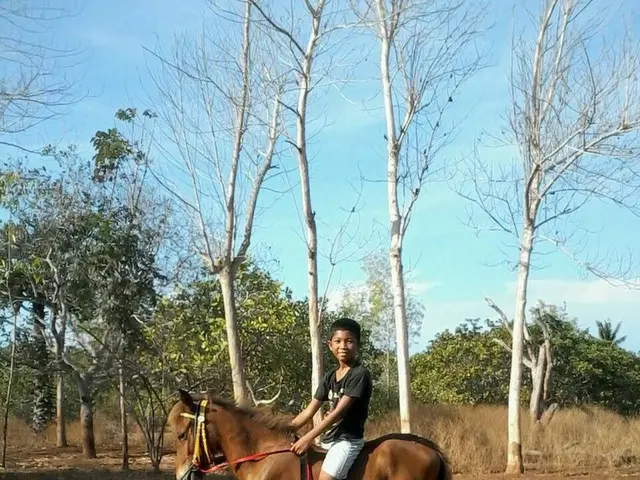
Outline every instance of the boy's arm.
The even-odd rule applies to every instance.
[[[291,426],[297,430],[299,429],[309,421],[321,407],[322,403],[319,399],[313,398],[309,405],[292,420]]]
[[[343,395],[336,406],[334,410],[329,413],[321,422],[304,436],[308,440],[312,440],[321,434],[343,416],[345,412],[354,400],[354,398],[344,395]]]

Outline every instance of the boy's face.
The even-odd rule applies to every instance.
[[[352,332],[345,330],[336,330],[328,343],[329,348],[336,359],[341,362],[348,362],[356,357],[358,345],[356,337]]]

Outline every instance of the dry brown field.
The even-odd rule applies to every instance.
[[[598,409],[572,409],[558,411],[548,424],[538,429],[529,428],[524,411],[523,436],[527,473],[517,478],[530,480],[587,479],[640,479],[640,419],[625,419],[615,414]],[[117,422],[99,416],[95,418],[98,459],[83,459],[80,449],[79,424],[68,424],[69,447],[62,449],[55,448],[55,426],[51,425],[44,435],[34,436],[24,423],[14,420],[9,422],[9,445],[6,471],[0,470],[0,479],[24,480],[73,479],[168,479],[173,478],[172,434],[168,432],[166,455],[163,459],[160,473],[152,472],[143,447],[143,439],[135,427],[130,430],[130,469],[127,473],[120,470],[120,438]],[[416,432],[431,438],[442,446],[449,458],[455,473],[454,478],[461,480],[488,480],[510,478],[503,474],[506,448],[506,412],[503,407],[483,406],[431,406],[415,408],[413,416]],[[370,422],[367,435],[371,437],[394,430],[398,424],[395,415]]]

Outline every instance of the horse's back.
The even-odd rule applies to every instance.
[[[451,480],[452,476],[450,468],[444,455],[436,444],[426,438],[411,434],[393,433],[366,441],[364,446],[349,473],[349,480]],[[311,458],[314,465],[314,474],[319,475],[322,462],[326,454],[326,450],[314,447],[314,454]]]
[[[370,440],[366,442],[360,455],[353,467],[349,478],[355,480],[384,480],[388,479],[409,480],[450,480],[451,474],[446,459],[437,446],[428,439],[415,435],[409,434],[393,433]]]

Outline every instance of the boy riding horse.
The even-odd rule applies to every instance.
[[[345,480],[350,469],[364,445],[364,427],[368,416],[369,404],[372,392],[372,379],[369,371],[357,358],[361,332],[360,325],[352,319],[342,318],[332,324],[328,346],[337,362],[337,367],[325,375],[311,402],[292,422],[293,428],[298,429],[307,423],[321,407],[323,402],[328,401],[330,406],[327,416],[315,427],[292,445],[291,450],[301,456],[311,445],[316,437],[320,436],[320,445],[327,450],[319,480]]]

